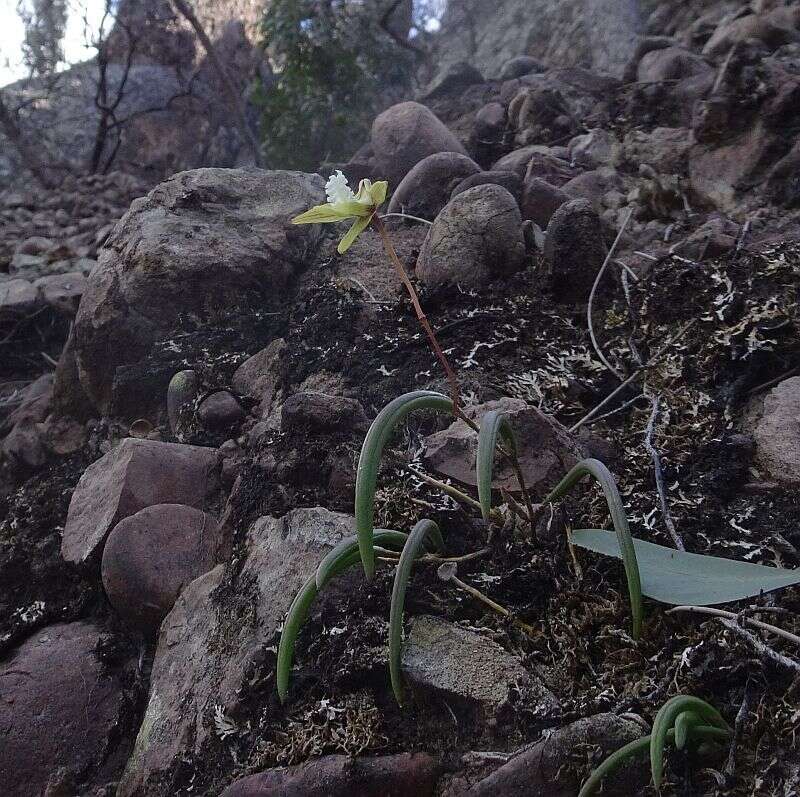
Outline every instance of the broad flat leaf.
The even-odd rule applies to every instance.
[[[752,597],[762,593],[800,583],[800,569],[783,569],[716,557],[683,552],[634,538],[633,541],[640,573],[642,594],[666,604],[709,606]],[[575,530],[569,537],[574,545],[605,555],[621,558],[616,533],[598,529]]]

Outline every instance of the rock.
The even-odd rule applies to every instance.
[[[560,140],[576,132],[577,124],[569,106],[559,90],[546,86],[535,86],[521,90],[508,106],[509,126],[516,132],[515,141],[522,145],[529,145],[544,141]]]
[[[800,144],[795,144],[792,150],[772,167],[768,175],[765,187],[766,192],[771,201],[778,205],[789,208],[800,206]]]
[[[681,47],[674,46],[661,49],[653,50],[644,55],[639,63],[637,73],[637,80],[642,83],[653,83],[667,81],[678,80],[688,77],[713,72],[713,68],[701,57]]]
[[[623,143],[624,158],[635,164],[649,164],[657,173],[668,174],[685,174],[689,152],[694,144],[690,130],[686,128],[669,128],[659,127],[648,133],[633,131],[627,134]]]
[[[219,704],[228,712],[235,712],[239,694],[244,691],[262,658],[264,646],[276,644],[276,633],[297,591],[316,570],[321,558],[344,537],[354,534],[354,518],[319,508],[294,510],[282,518],[263,517],[254,523],[247,534],[241,561],[227,571],[221,564],[186,587],[162,624],[152,670],[148,703],[133,751],[117,791],[117,797],[172,797],[174,790],[160,778],[178,760],[193,760],[214,735],[214,711]],[[225,590],[215,591],[224,580]]]
[[[692,131],[696,142],[707,143],[719,141],[728,129],[730,120],[731,106],[730,99],[726,96],[717,96],[695,102],[692,112]]]
[[[544,72],[545,68],[541,63],[531,56],[521,55],[510,59],[504,63],[500,71],[499,78],[502,80],[508,80],[520,77],[533,72]]]
[[[577,175],[577,170],[573,169],[567,161],[551,153],[534,152],[528,162],[525,173],[525,179],[539,178],[557,187],[562,187]]]
[[[46,255],[55,248],[55,244],[51,239],[41,236],[30,236],[19,243],[15,249],[14,254],[34,255]]]
[[[167,410],[170,426],[173,433],[177,432],[180,421],[180,414],[183,407],[189,402],[196,398],[199,390],[199,380],[196,372],[190,368],[178,372],[171,379],[167,391]]]
[[[600,714],[580,719],[561,728],[545,732],[539,741],[522,749],[505,764],[468,790],[463,797],[494,797],[498,795],[546,795],[550,797],[574,797],[585,777],[610,754],[643,735],[643,728],[635,721],[611,714]],[[626,797],[639,793],[650,774],[635,761],[603,781],[603,795]],[[581,771],[575,772],[574,754],[577,749],[592,750],[591,767],[583,766]]]
[[[146,507],[157,504],[176,503],[202,508],[213,483],[212,474],[215,461],[215,449],[131,438],[126,438],[108,453],[89,466],[79,481],[71,499],[62,539],[61,554],[68,562],[86,563],[102,554],[102,546],[110,530],[123,519]]]
[[[595,278],[604,259],[606,251],[600,218],[586,199],[576,199],[561,205],[554,214],[547,228],[544,256],[552,279],[552,290],[557,301],[574,303],[587,301]]]
[[[442,19],[438,52],[443,68],[456,61],[466,60],[487,75],[499,75],[508,61],[521,55],[532,54],[543,63],[553,67],[585,66],[603,73],[621,76],[636,47],[637,39],[643,27],[641,4],[638,0],[564,0],[555,4],[548,0],[506,0],[501,3],[480,2],[470,6],[468,14],[462,3],[448,3]]]
[[[430,155],[442,152],[452,152],[467,156],[467,151],[449,130],[428,108],[415,102],[403,102],[387,109],[374,120],[372,127],[371,140],[380,177],[389,180],[390,188],[396,187],[415,165]]]
[[[535,704],[537,715],[552,717],[559,709],[558,701],[536,676],[525,669],[520,660],[495,642],[479,634],[433,616],[418,616],[411,620],[410,629],[402,651],[402,671],[407,682],[415,690],[432,691],[441,695],[479,705],[485,719],[493,718],[508,702],[513,691],[523,700]]]
[[[144,197],[134,201],[101,252],[99,262],[89,278],[75,323],[75,354],[81,383],[86,393],[98,408],[106,412],[111,406],[113,381],[117,368],[134,363],[148,352],[155,339],[171,331],[181,313],[205,318],[216,309],[258,300],[269,306],[283,301],[300,264],[315,252],[323,231],[320,225],[290,226],[292,216],[325,200],[322,177],[297,172],[218,169],[201,169],[177,174]],[[158,408],[160,396],[153,396],[154,409]],[[138,417],[146,414],[146,408],[139,408]]]
[[[721,22],[703,48],[703,54],[712,57],[725,56],[733,45],[751,40],[759,41],[768,51],[773,51],[779,47],[800,40],[800,35],[794,28],[798,25],[791,26],[783,15],[773,12],[765,15],[753,14],[731,20],[726,19]],[[796,13],[798,9],[792,9]]]
[[[344,755],[329,755],[293,767],[273,769],[237,780],[222,792],[222,797],[314,797],[416,797],[433,797],[439,770],[436,760],[425,753],[403,753],[389,756],[352,758]]]
[[[47,461],[48,451],[40,428],[40,424],[34,421],[26,419],[16,423],[11,431],[5,438],[0,449],[5,457],[16,467],[26,471],[36,471]]]
[[[517,173],[522,179],[525,175],[529,164],[535,154],[543,154],[547,155],[551,151],[549,147],[534,144],[519,148],[502,157],[495,162],[492,167],[492,171],[511,171]]]
[[[792,486],[800,485],[800,377],[792,377],[781,382],[768,393],[764,399],[761,417],[755,427],[754,434],[757,460],[773,480]]]
[[[617,166],[621,158],[621,145],[614,133],[600,129],[596,129],[574,138],[569,142],[569,151],[572,162],[593,170],[600,166]]]
[[[124,755],[118,731],[128,707],[120,682],[108,673],[95,652],[101,640],[100,630],[86,621],[49,626],[37,632],[20,646],[0,668],[0,737],[0,775],[5,793],[10,796],[41,795],[52,777],[62,766],[81,776],[87,775],[97,785],[107,780],[121,762],[120,753]],[[89,794],[89,790],[80,789],[80,794]]]
[[[763,174],[786,151],[782,142],[774,133],[767,130],[763,123],[758,123],[724,145],[712,144],[695,145],[690,151],[689,162],[689,173],[693,190],[720,210],[733,213],[741,210],[736,200],[738,191],[749,189],[758,183]]]
[[[470,158],[455,152],[441,152],[426,157],[414,166],[396,188],[388,207],[388,212],[404,212],[427,219],[433,220],[447,203],[453,188],[465,178],[480,172],[480,167]]]
[[[459,183],[453,190],[451,195],[451,199],[469,189],[481,185],[491,184],[496,185],[500,185],[510,192],[518,203],[521,201],[522,191],[522,178],[515,172],[511,171],[507,171],[489,170],[491,171],[480,172],[467,177]]]
[[[301,428],[306,428],[313,433],[348,432],[366,432],[369,425],[363,406],[355,399],[316,392],[307,391],[294,394],[286,399],[281,409],[281,431],[295,431]]]
[[[40,278],[33,283],[33,287],[40,295],[44,302],[69,318],[74,317],[84,291],[86,283],[86,276],[81,272],[72,272],[64,274],[53,275]]]
[[[557,421],[519,399],[504,398],[465,409],[467,416],[478,422],[488,411],[501,409],[508,415],[516,437],[520,466],[528,488],[533,497],[543,497],[584,454],[582,447]],[[475,469],[477,442],[475,434],[463,421],[459,420],[444,430],[424,438],[424,461],[427,467],[467,485],[476,486]],[[495,464],[493,488],[518,492],[518,485],[512,469],[503,460]]]
[[[523,218],[533,221],[543,229],[545,229],[556,210],[563,204],[570,200],[570,196],[564,191],[539,178],[534,177],[526,179],[524,185],[522,199],[520,204]]]
[[[740,232],[739,225],[720,216],[710,218],[685,240],[679,249],[684,257],[699,261],[722,256],[735,248]]]
[[[470,86],[484,82],[484,77],[473,65],[465,61],[459,61],[449,66],[436,77],[425,92],[423,98],[427,100],[437,99],[447,95],[462,91]]]
[[[602,167],[598,169],[584,172],[563,185],[561,190],[571,199],[585,199],[589,201],[598,213],[604,208],[604,199],[609,192],[617,192],[620,196],[628,192],[619,172],[610,167]]]
[[[9,412],[5,420],[0,420],[0,433],[5,427],[10,427],[22,422],[31,421],[36,423],[44,421],[51,409],[54,377],[50,372],[36,379],[21,392],[21,402],[13,411]],[[0,407],[0,413],[4,412]]]
[[[12,279],[5,282],[0,282],[0,317],[5,315],[20,316],[31,312],[36,308],[38,301],[38,293],[31,283],[24,279]]]
[[[33,255],[21,253],[15,253],[11,260],[9,268],[9,272],[12,276],[16,276],[28,278],[39,276],[45,269],[48,263],[47,257],[43,255]]]
[[[203,400],[198,409],[197,416],[205,428],[213,430],[222,430],[227,429],[241,422],[245,418],[245,413],[238,401],[228,390],[215,392]]]
[[[222,541],[220,528],[212,516],[195,508],[178,504],[158,504],[147,507],[120,521],[109,534],[103,553],[101,570],[103,585],[110,602],[127,624],[149,636],[154,635],[184,586],[215,567]]]
[[[525,246],[522,231],[522,219],[516,201],[507,190],[497,185],[482,185],[464,191],[451,200],[438,216],[428,232],[417,263],[417,277],[427,285],[458,284],[477,287],[499,277],[508,275],[524,268],[526,264]]]
[[[483,146],[501,143],[506,127],[506,110],[502,103],[492,102],[482,107],[475,116],[472,140],[474,144]]]
[[[279,377],[278,369],[281,357],[286,352],[286,344],[284,338],[274,340],[266,347],[249,358],[237,369],[233,375],[231,383],[234,389],[243,395],[253,398],[260,399],[260,407],[262,415],[268,412],[276,390]]]

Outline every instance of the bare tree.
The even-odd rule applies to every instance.
[[[41,151],[37,151],[23,132],[16,117],[16,112],[12,111],[7,104],[2,91],[0,91],[0,129],[15,148],[23,164],[31,173],[39,184],[47,189],[53,187],[57,184],[52,171],[42,156]]]

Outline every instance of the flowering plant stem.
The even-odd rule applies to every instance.
[[[408,294],[419,322],[426,334],[437,359],[442,366],[450,387],[450,396],[453,403],[453,415],[464,422],[475,432],[479,431],[478,425],[462,411],[457,377],[441,347],[435,334],[420,304],[418,296],[405,268],[397,255],[387,230],[380,216],[376,212],[372,217],[370,223],[380,236],[387,255]],[[526,507],[528,520],[532,525],[534,518],[534,513],[517,455],[502,446],[498,446],[501,453],[507,458],[515,472]]]
[[[419,322],[426,334],[436,356],[444,371],[450,387],[451,398],[453,402],[453,414],[465,421],[475,430],[475,425],[462,414],[457,378],[433,331],[422,309],[416,292],[405,268],[397,255],[385,226],[379,216],[375,214],[372,218],[371,223],[380,236],[386,253],[408,294]]]

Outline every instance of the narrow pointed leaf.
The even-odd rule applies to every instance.
[[[476,462],[476,480],[483,519],[488,523],[490,519],[494,457],[498,434],[501,434],[514,453],[516,453],[516,444],[512,428],[506,414],[499,410],[487,412],[482,418],[479,432]]]
[[[651,737],[650,752],[651,769],[654,787],[659,791],[663,777],[663,756],[669,730],[673,728],[676,719],[682,712],[693,711],[700,716],[706,725],[718,728],[726,733],[730,733],[730,728],[716,709],[701,699],[688,695],[678,695],[667,701],[661,708],[654,719]]]
[[[360,561],[360,554],[357,538],[353,536],[344,540],[336,546],[323,558],[314,576],[308,579],[298,592],[289,608],[282,630],[277,656],[276,673],[277,689],[281,702],[284,702],[288,691],[290,673],[292,666],[296,640],[302,626],[307,619],[310,608],[318,594],[330,580]],[[407,537],[405,533],[389,530],[377,530],[374,536],[374,542],[393,548],[402,549]]]
[[[403,688],[401,672],[401,656],[404,600],[407,584],[414,561],[419,555],[428,538],[439,552],[444,552],[444,546],[439,527],[432,520],[420,520],[413,528],[403,549],[396,569],[390,605],[389,660],[391,683],[398,705],[403,706]]]
[[[633,542],[640,571],[643,595],[667,604],[709,606],[754,597],[767,592],[800,583],[800,569],[784,569],[706,555],[688,553],[634,538]],[[615,534],[601,529],[574,530],[570,537],[573,544],[588,550],[619,558],[620,550]]]
[[[451,399],[441,394],[430,391],[414,391],[398,397],[384,407],[375,419],[367,433],[362,447],[357,470],[355,504],[356,527],[363,566],[367,580],[371,580],[374,574],[374,547],[372,541],[372,534],[374,526],[374,505],[378,471],[383,449],[397,426],[412,411],[420,409],[431,409],[452,413],[453,407]]]
[[[639,639],[643,615],[641,582],[636,550],[633,543],[626,514],[614,477],[603,463],[595,459],[586,459],[576,464],[544,500],[544,504],[556,501],[568,492],[586,475],[590,475],[596,479],[602,488],[611,516],[626,575],[633,621],[633,639]]]

